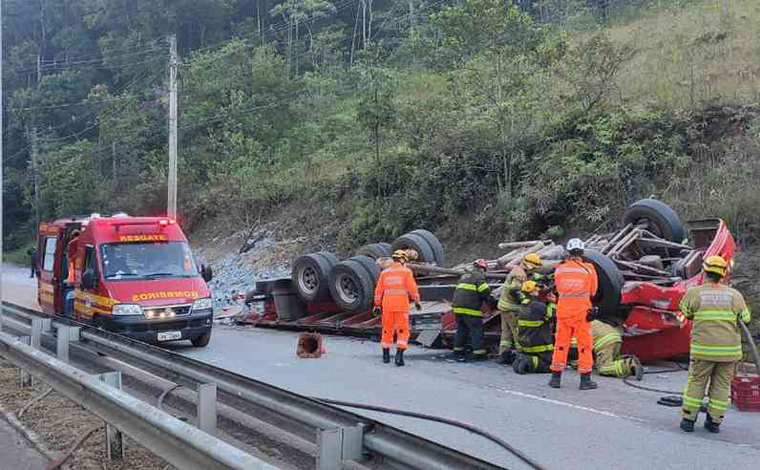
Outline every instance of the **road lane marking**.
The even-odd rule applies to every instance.
[[[647,423],[649,421],[632,416],[624,415],[620,415],[615,413],[599,410],[592,408],[561,401],[534,395],[522,392],[505,389],[496,389],[500,392],[544,402],[564,406],[570,408],[589,412],[609,417],[621,419],[625,419],[643,423]]]

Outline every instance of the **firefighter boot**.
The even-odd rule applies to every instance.
[[[383,363],[390,363],[390,349],[386,348],[383,348]]]
[[[706,418],[704,425],[705,429],[712,433],[719,433],[720,431],[720,424],[713,421],[711,416],[708,412]]]
[[[637,381],[641,381],[643,378],[644,371],[643,366],[641,362],[637,356],[631,356],[631,357],[633,364],[633,373]]]
[[[404,350],[400,349],[398,349],[395,356],[395,362],[396,366],[403,366],[405,365],[403,356],[404,354]]]
[[[510,349],[503,352],[495,361],[497,364],[506,365],[512,365],[516,357],[515,351]]]
[[[592,390],[598,387],[597,383],[591,380],[591,376],[590,372],[585,374],[581,374],[581,379],[579,389],[582,390]]]
[[[561,372],[555,372],[553,371],[549,382],[548,385],[553,388],[557,388],[557,389],[561,388]]]
[[[695,422],[684,418],[681,422],[680,427],[684,432],[690,433],[694,432],[694,426]]]

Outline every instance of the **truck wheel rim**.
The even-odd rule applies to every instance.
[[[315,270],[311,267],[307,267],[302,270],[298,279],[299,284],[299,288],[304,292],[309,293],[315,293],[319,286],[319,277]]]
[[[355,282],[350,276],[343,274],[336,277],[336,291],[341,300],[347,304],[352,304],[359,298],[359,289]]]

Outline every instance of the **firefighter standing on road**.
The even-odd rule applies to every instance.
[[[681,300],[678,318],[683,326],[687,319],[693,320],[691,336],[691,357],[688,377],[683,399],[681,429],[686,432],[693,432],[703,400],[709,381],[707,415],[704,428],[717,434],[727,408],[731,384],[735,371],[735,363],[742,359],[742,343],[737,321],[750,322],[750,312],[742,295],[736,290],[721,283],[728,267],[727,263],[721,256],[710,256],[704,261],[703,268],[705,279],[702,285],[689,289]]]
[[[579,365],[578,370],[581,375],[580,390],[597,389],[597,384],[590,379],[593,366],[592,350],[593,344],[590,322],[586,319],[592,309],[591,298],[596,294],[598,283],[595,267],[591,264],[583,261],[582,257],[585,246],[580,239],[575,238],[568,241],[566,249],[569,253],[568,260],[558,265],[555,271],[555,282],[558,295],[557,314],[557,330],[551,368],[552,374],[549,386],[555,388],[560,388],[562,372],[566,366],[571,340],[574,336],[578,343]]]
[[[465,345],[468,339],[472,339],[473,355],[473,360],[483,360],[487,358],[487,351],[483,346],[483,315],[482,306],[484,302],[492,304],[493,300],[484,274],[487,269],[487,264],[485,260],[479,258],[473,265],[459,280],[452,301],[452,305],[457,324],[457,329],[454,344],[454,358],[461,362],[466,361]]]
[[[409,303],[411,298],[417,310],[421,310],[420,298],[416,282],[411,270],[404,265],[408,262],[408,254],[402,250],[397,250],[392,254],[393,264],[382,272],[376,286],[373,311],[376,315],[382,311],[382,335],[383,363],[390,363],[390,349],[393,344],[394,331],[397,335],[395,362],[396,366],[404,366],[403,354],[407,348],[410,334],[409,329]]]
[[[542,262],[538,254],[532,253],[525,256],[520,263],[511,270],[507,277],[502,290],[498,304],[498,308],[501,318],[501,336],[499,348],[499,357],[496,363],[505,364],[512,364],[519,349],[517,315],[520,308],[521,296],[520,291],[524,282],[528,280],[529,276],[536,274],[537,269],[542,266]]]
[[[600,320],[593,320],[591,324],[593,340],[594,366],[600,375],[622,378],[633,375],[639,382],[643,377],[643,367],[639,359],[635,355],[621,357],[621,352],[622,338],[618,329]]]
[[[552,353],[554,349],[552,331],[550,321],[553,315],[554,306],[545,304],[538,299],[539,289],[535,281],[526,281],[521,288],[524,297],[518,315],[518,331],[521,350],[513,364],[514,371],[519,374],[534,373],[549,373],[552,360]]]
[[[30,266],[31,270],[30,274],[30,278],[34,278],[36,273],[37,253],[36,248],[37,247],[33,246],[27,250],[27,253],[30,259]]]

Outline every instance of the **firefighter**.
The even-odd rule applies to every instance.
[[[36,248],[35,246],[31,246],[27,251],[27,255],[29,256],[30,262],[30,266],[31,270],[30,274],[30,278],[34,278],[36,274],[37,253]]]
[[[683,431],[692,433],[705,395],[705,388],[709,386],[707,393],[708,401],[705,428],[712,433],[718,433],[727,408],[730,391],[730,385],[734,377],[736,362],[742,359],[742,347],[738,321],[750,322],[750,312],[742,295],[736,290],[721,283],[728,267],[727,262],[720,256],[710,256],[703,263],[704,276],[702,285],[690,288],[683,297],[679,306],[681,311],[677,317],[683,327],[688,319],[693,321],[691,336],[691,356],[688,379],[683,396],[682,419],[680,426]]]
[[[620,352],[622,343],[622,338],[618,329],[600,320],[595,319],[591,323],[593,342],[594,366],[600,375],[622,378],[633,375],[639,382],[643,377],[643,367],[640,361],[637,357],[632,355],[626,356],[621,356]]]
[[[550,322],[553,315],[554,306],[545,304],[538,299],[539,289],[535,281],[525,281],[522,286],[521,291],[525,297],[521,303],[518,315],[518,331],[521,350],[513,364],[514,371],[519,374],[532,373],[549,373],[554,348],[552,330]]]
[[[556,267],[554,278],[558,295],[557,314],[557,330],[551,368],[552,376],[548,385],[553,388],[560,388],[562,371],[566,366],[571,340],[574,336],[577,340],[579,360],[578,369],[581,376],[580,390],[588,390],[597,388],[597,384],[590,379],[593,366],[591,325],[587,318],[592,309],[591,298],[596,294],[598,282],[595,266],[582,260],[585,245],[580,239],[575,238],[568,241],[566,248],[569,254],[568,259]]]
[[[397,250],[392,254],[393,264],[382,272],[376,286],[373,311],[377,315],[382,313],[382,335],[383,363],[390,363],[390,349],[393,344],[394,331],[397,335],[395,362],[396,366],[404,366],[404,352],[407,348],[410,334],[409,329],[409,303],[411,298],[417,310],[421,310],[420,298],[416,282],[411,270],[404,265],[408,262],[408,254],[402,250]]]
[[[76,260],[78,248],[78,239],[81,233],[80,229],[75,229],[70,232],[69,238],[69,242],[67,246],[67,250],[68,270],[64,297],[65,301],[64,310],[64,314],[69,317],[74,317],[75,291],[75,278]]]
[[[498,310],[501,317],[501,335],[499,347],[499,356],[495,362],[502,364],[512,364],[516,356],[516,352],[519,348],[517,325],[517,313],[520,307],[521,297],[520,291],[524,282],[528,280],[528,276],[533,276],[542,265],[541,257],[534,253],[530,253],[523,258],[520,263],[511,270],[506,279],[498,303]]]
[[[482,258],[473,263],[472,267],[460,278],[452,300],[452,305],[457,324],[457,329],[454,344],[454,358],[460,362],[466,362],[465,346],[468,339],[472,339],[473,360],[483,360],[487,358],[487,351],[483,345],[483,317],[482,304],[485,302],[493,306],[493,299],[490,294],[490,289],[486,281],[485,274],[487,267],[487,262]]]

